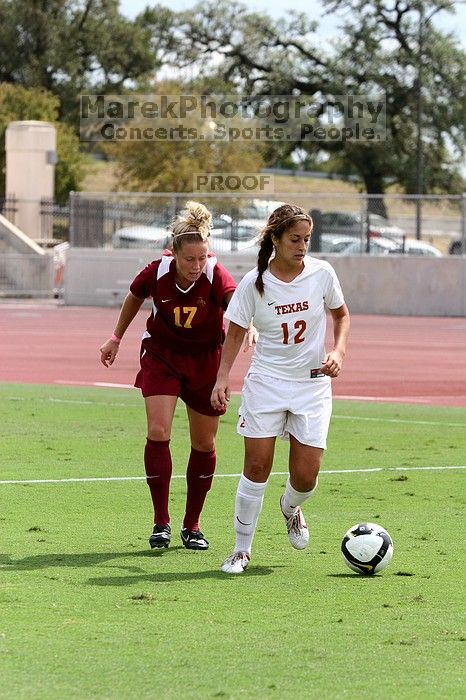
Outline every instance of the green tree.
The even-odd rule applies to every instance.
[[[40,88],[26,88],[4,83],[0,85],[0,192],[5,193],[5,132],[8,125],[11,121],[36,120],[53,123],[57,130],[57,144],[58,162],[55,173],[55,195],[58,201],[62,202],[66,201],[68,193],[71,189],[78,189],[83,172],[83,157],[79,150],[79,141],[71,127],[58,122],[59,102],[58,97]]]
[[[370,147],[358,149],[351,143],[344,145],[339,154],[344,167],[354,169],[362,175],[368,192],[383,192],[387,174],[399,182],[407,193],[415,193],[417,189],[418,125],[422,131],[423,190],[433,192],[460,193],[465,186],[460,171],[464,159],[466,140],[466,55],[453,36],[438,31],[429,19],[440,10],[454,10],[454,3],[447,0],[413,0],[395,4],[382,0],[323,0],[331,12],[340,9],[351,10],[351,18],[343,26],[344,37],[339,54],[338,69],[349,91],[385,93],[387,108],[387,140],[384,148]]]
[[[102,144],[103,150],[118,163],[117,172],[119,188],[137,191],[183,192],[192,190],[194,173],[257,173],[264,165],[262,145],[251,141],[229,142],[216,142],[207,140],[188,140],[126,141]],[[158,82],[151,90],[151,94],[178,95],[187,94],[194,95],[209,94],[215,86],[221,93],[233,89],[216,80],[203,82],[196,80],[189,84],[172,81]],[[133,128],[138,123],[132,122]]]
[[[346,10],[347,21],[343,23],[339,42],[325,52],[316,26],[303,15],[293,13],[279,20],[249,12],[245,6],[230,2],[200,4],[179,17],[180,30],[184,37],[180,52],[186,63],[196,60],[201,70],[215,71],[244,94],[263,95],[303,94],[330,106],[337,96],[350,94],[385,95],[387,102],[387,140],[379,143],[343,142],[314,142],[269,144],[264,155],[266,162],[285,160],[296,147],[301,146],[313,157],[319,149],[328,151],[344,172],[359,174],[368,193],[383,194],[388,179],[398,182],[408,192],[414,191],[416,163],[417,81],[421,60],[423,76],[424,185],[429,190],[454,192],[463,185],[459,168],[464,157],[466,113],[466,56],[453,37],[437,31],[430,22],[425,23],[424,48],[419,58],[418,28],[419,0],[392,3],[387,0],[326,0],[329,11]],[[454,2],[421,0],[426,17],[438,8],[452,7]]]
[[[168,29],[171,25],[172,11],[161,7],[147,9],[132,21],[120,14],[118,0],[49,0],[45,3],[34,0],[0,0],[0,19],[2,26],[2,40],[0,44],[0,82],[7,82],[30,88],[41,87],[60,97],[60,116],[76,121],[79,95],[84,92],[120,93],[124,89],[150,77],[161,64],[163,47],[170,45],[171,39]]]

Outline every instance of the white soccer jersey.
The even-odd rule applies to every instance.
[[[259,333],[259,337],[250,370],[267,376],[304,381],[312,377],[311,370],[320,369],[325,356],[326,313],[324,308],[335,309],[344,305],[344,297],[334,269],[325,261],[305,256],[303,270],[292,282],[284,282],[275,277],[268,268],[263,275],[264,293],[261,297],[255,286],[257,269],[250,271],[240,282],[229,303],[225,318],[245,328],[252,320]]]

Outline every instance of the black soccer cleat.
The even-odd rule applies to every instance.
[[[149,539],[149,543],[151,548],[161,548],[163,547],[168,548],[169,544],[171,540],[171,530],[170,525],[160,525],[154,524],[153,532]]]
[[[192,531],[185,528],[183,528],[180,534],[182,542],[185,548],[192,550],[208,550],[209,544],[200,530],[196,530]]]

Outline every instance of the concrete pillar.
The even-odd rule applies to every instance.
[[[56,151],[56,130],[52,123],[37,121],[16,121],[9,124],[6,131],[6,194],[16,198],[16,208],[15,225],[33,240],[45,240],[53,237],[53,216],[41,216],[41,199],[54,200],[54,171],[57,160]]]

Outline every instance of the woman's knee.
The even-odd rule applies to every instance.
[[[271,464],[266,461],[254,460],[255,459],[250,459],[245,462],[244,469],[244,476],[250,480],[257,483],[264,483],[268,478],[270,474],[271,468]]]
[[[307,473],[300,473],[290,472],[290,481],[293,488],[297,491],[304,493],[311,491],[314,489],[317,483],[317,473],[313,474]]]
[[[207,436],[192,438],[191,441],[191,447],[196,450],[200,452],[211,452],[215,450],[215,439],[211,437]]]
[[[148,432],[147,436],[150,440],[157,441],[166,441],[170,439],[171,431],[170,426],[164,425],[159,422],[154,421],[148,423]]]

